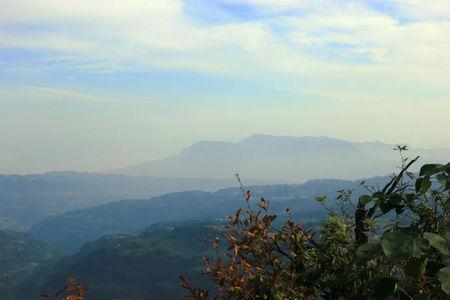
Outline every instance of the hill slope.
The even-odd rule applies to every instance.
[[[62,246],[66,251],[71,252],[77,251],[84,242],[94,240],[108,234],[129,233],[137,232],[154,223],[195,220],[224,219],[226,215],[234,213],[237,208],[245,206],[240,189],[233,188],[210,192],[187,192],[173,193],[146,200],[134,200],[120,201],[92,208],[74,211],[59,215],[49,217],[33,226],[29,232],[37,238]],[[315,218],[323,215],[322,207],[313,199],[316,195],[327,194],[333,197],[338,189],[355,188],[358,182],[339,180],[313,180],[300,185],[279,185],[257,186],[250,187],[254,200],[263,196],[271,202],[271,211],[283,214],[285,209],[289,207],[294,213],[307,220],[311,217]],[[385,178],[373,179],[374,182],[381,181]]]
[[[0,228],[5,228],[17,230],[23,230],[50,215],[59,214],[72,210],[85,208],[123,199],[147,198],[171,192],[196,189],[209,190],[215,190],[235,184],[230,173],[227,179],[216,179],[162,178],[143,176],[133,176],[71,172],[51,172],[51,173],[31,175],[0,175]]]
[[[12,231],[0,230],[0,299],[10,299],[11,295],[7,294],[19,281],[26,277],[39,267],[57,259],[61,254],[61,250],[42,241],[37,240],[26,234]]]
[[[114,298],[142,300],[155,299],[181,299],[186,294],[179,286],[178,276],[182,274],[189,274],[189,277],[206,286],[210,284],[201,274],[202,258],[213,254],[209,236],[218,236],[221,227],[204,224],[191,224],[185,225],[157,227],[148,229],[138,236],[120,235],[104,237],[94,242],[86,244],[79,253],[64,258],[54,266],[51,273],[43,272],[36,272],[27,282],[39,281],[43,283],[30,289],[20,289],[16,291],[16,300],[32,299],[42,291],[53,292],[64,286],[66,277],[73,274],[88,286],[88,299],[109,300]],[[22,283],[25,287],[28,282]]]

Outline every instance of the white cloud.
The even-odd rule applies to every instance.
[[[81,40],[73,39],[70,35],[58,33],[34,33],[31,37],[9,33],[6,31],[0,29],[0,47],[9,48],[17,48],[37,50],[50,50],[64,52],[81,52],[95,49],[92,43]]]
[[[77,69],[89,72],[115,72],[132,67],[128,62],[143,68],[163,68],[192,70],[198,72],[221,74],[255,80],[262,78],[269,84],[278,76],[291,76],[290,81],[298,82],[297,86],[282,83],[278,88],[312,92],[325,86],[338,89],[340,85],[365,88],[376,87],[381,94],[390,94],[392,87],[383,91],[382,86],[393,87],[397,90],[421,87],[425,92],[446,91],[450,85],[450,37],[450,23],[429,12],[446,10],[446,4],[439,0],[427,2],[427,10],[420,1],[406,0],[390,1],[396,8],[412,15],[427,14],[427,18],[408,22],[401,22],[394,15],[377,10],[361,1],[337,1],[333,0],[307,1],[249,1],[255,8],[294,9],[288,14],[269,14],[257,19],[214,25],[198,22],[187,15],[183,7],[190,3],[172,0],[138,1],[54,1],[0,0],[2,4],[0,15],[0,46],[53,51],[45,58],[52,63],[43,68]],[[27,24],[26,30],[10,30],[18,24]],[[302,82],[302,77],[317,83],[310,84]],[[404,95],[391,92],[401,100]],[[18,70],[9,65],[8,70]]]
[[[405,14],[405,16],[416,20],[430,20],[432,21],[438,19],[449,21],[450,19],[450,2],[447,0],[434,0],[430,1],[414,0],[394,0],[390,1],[399,9],[399,11]]]
[[[40,79],[53,72],[70,76],[73,70],[83,73],[109,73],[157,68],[187,70],[228,76],[257,82],[256,86],[266,85],[298,96],[299,101],[275,98],[269,105],[258,103],[258,95],[243,96],[231,104],[215,104],[230,95],[215,95],[207,92],[201,105],[190,100],[202,95],[182,95],[183,101],[173,102],[162,99],[139,102],[131,95],[122,99],[102,95],[92,88],[80,86],[79,90],[56,88],[49,82],[7,87],[1,86],[0,101],[10,104],[1,109],[0,129],[11,145],[21,145],[24,150],[47,144],[56,149],[62,141],[66,141],[66,150],[60,152],[62,158],[75,144],[74,157],[83,149],[94,151],[73,162],[75,167],[83,161],[85,169],[101,167],[93,158],[110,151],[103,159],[103,167],[114,162],[121,164],[163,156],[199,139],[210,138],[237,139],[255,132],[294,135],[327,135],[353,140],[381,140],[394,143],[405,141],[414,144],[437,146],[450,135],[447,117],[450,106],[450,37],[450,0],[417,1],[413,0],[378,1],[384,5],[391,5],[392,9],[385,11],[361,1],[317,0],[247,0],[256,12],[257,18],[227,18],[219,24],[196,19],[186,11],[187,2],[172,0],[95,0],[0,0],[0,48],[22,49],[40,54],[24,59],[0,57],[1,71],[12,75],[37,74]],[[42,157],[54,150],[43,147]],[[122,145],[123,149],[116,153],[116,144]],[[236,3],[243,1],[223,0]],[[149,135],[142,139],[143,132]]]
[[[305,75],[312,72],[319,76],[326,76],[330,69],[352,71],[353,57],[367,58],[369,64],[390,64],[393,69],[407,65],[412,68],[435,68],[450,60],[448,33],[450,29],[449,21],[432,20],[402,24],[395,17],[379,12],[359,1],[297,1],[293,0],[279,1],[248,1],[256,7],[293,8],[301,9],[303,13],[298,16],[294,13],[289,17],[270,15],[266,18],[219,25],[200,25],[184,14],[183,6],[189,4],[173,0],[141,1],[50,1],[2,0],[1,22],[5,25],[28,24],[28,30],[9,32],[5,27],[0,34],[0,44],[4,47],[14,47],[34,49],[46,49],[65,53],[78,52],[78,59],[82,61],[89,57],[95,59],[104,59],[116,62],[132,61],[176,68],[240,74],[245,68],[246,72],[260,73],[261,69]],[[445,3],[439,0],[427,2],[427,10],[418,0],[392,1],[392,4],[412,12],[447,9]],[[279,26],[282,30],[272,31],[274,25]],[[247,67],[243,68],[241,62],[247,62]],[[346,47],[335,48],[338,44]]]
[[[176,0],[154,0],[150,1],[140,0],[129,0],[125,2],[118,0],[98,0],[94,1],[84,0],[66,0],[62,1],[54,0],[2,0],[1,3],[0,19],[2,23],[9,22],[76,21],[82,21],[89,20],[99,22],[111,21],[122,22],[144,17],[151,18],[173,18],[179,16],[182,12],[181,2]]]
[[[19,86],[2,86],[0,93],[0,98],[4,101],[8,100],[9,101],[60,101],[69,102],[73,101],[80,102],[78,101],[87,102],[120,102],[120,100],[114,98],[101,96],[89,93],[68,89],[55,88],[44,86],[21,85]]]
[[[426,18],[403,23],[390,13],[381,12],[361,1],[339,1],[331,0],[309,1],[248,1],[257,9],[293,9],[288,15],[280,14],[268,14],[261,18],[217,25],[196,22],[185,13],[184,7],[190,3],[172,0],[138,1],[54,1],[0,0],[2,4],[0,15],[0,46],[52,51],[46,59],[52,63],[43,68],[77,69],[89,72],[115,72],[132,67],[128,62],[143,68],[161,68],[180,69],[254,79],[267,78],[282,76],[298,77],[299,86],[293,87],[289,84],[278,87],[282,89],[301,89],[305,92],[325,86],[335,86],[351,82],[353,86],[390,86],[394,84],[407,90],[411,87],[421,86],[425,89],[443,91],[450,86],[450,39],[450,22],[443,20],[433,12],[447,9],[444,1],[427,1],[427,8],[420,1],[400,0],[389,2],[399,10],[410,15],[428,14]],[[310,85],[301,82],[301,78],[308,78],[320,84]],[[10,30],[18,24],[26,24],[26,30]],[[8,70],[18,70],[9,65]]]

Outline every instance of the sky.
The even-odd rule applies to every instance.
[[[170,155],[199,140],[237,141],[254,133],[300,136],[327,136],[353,141],[381,141],[389,143],[405,143],[419,147],[450,147],[450,0],[368,0],[364,1],[302,0],[89,0],[0,0],[0,173],[31,173],[55,170],[75,170],[88,171],[105,170],[160,158]]]

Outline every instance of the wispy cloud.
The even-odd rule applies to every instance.
[[[41,86],[30,86],[17,85],[13,86],[3,86],[0,92],[0,101],[41,101],[50,102],[54,101],[73,102],[102,102],[106,103],[119,102],[121,101],[118,99],[73,90]]]
[[[48,50],[41,55],[61,69],[82,68],[96,72],[112,72],[139,66],[188,70],[235,76],[253,76],[266,72],[326,78],[337,76],[369,81],[394,75],[401,81],[417,82],[428,81],[433,85],[439,84],[441,88],[449,85],[450,71],[450,41],[448,37],[450,23],[444,16],[449,7],[448,1],[427,1],[426,6],[420,1],[406,0],[376,2],[350,1],[247,1],[255,11],[280,10],[287,13],[267,14],[263,17],[219,24],[201,23],[189,14],[189,5],[202,6],[202,1],[186,2],[172,0],[134,1],[14,1],[2,0],[0,42],[1,48],[15,48],[31,50]],[[60,63],[60,56],[72,58],[69,63]],[[390,3],[391,10],[379,9],[383,4]],[[224,9],[223,13],[232,15],[236,11]],[[410,20],[406,23],[399,20],[406,17]],[[405,79],[404,69],[409,72]],[[239,2],[223,0],[224,3]]]
[[[433,144],[442,141],[442,136],[450,136],[450,128],[443,123],[450,101],[450,0],[367,0],[363,1],[309,0],[81,0],[0,0],[0,57],[1,101],[19,102],[24,99],[47,101],[69,101],[75,103],[124,103],[121,108],[111,108],[111,116],[119,116],[132,99],[151,97],[154,105],[144,105],[139,125],[150,130],[159,128],[156,139],[163,140],[165,136],[184,136],[183,141],[213,137],[242,138],[242,129],[232,125],[250,114],[247,133],[252,131],[282,134],[333,135],[356,140],[366,136],[391,141],[400,139]],[[380,120],[379,126],[364,125],[364,119]],[[109,125],[119,127],[112,118],[104,120],[106,133]],[[389,128],[403,125],[408,129],[389,132]],[[126,135],[134,130],[134,123],[121,132]],[[120,121],[125,123],[134,121],[128,115]],[[172,132],[175,122],[183,129]],[[437,121],[441,127],[438,133],[433,126]],[[157,123],[144,127],[149,119]],[[150,148],[159,147],[162,143],[152,143]],[[166,149],[154,150],[161,155]]]

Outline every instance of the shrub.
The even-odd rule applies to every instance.
[[[288,209],[288,219],[278,226],[274,223],[278,216],[269,213],[269,202],[262,197],[254,209],[250,203],[250,192],[242,190],[247,206],[246,210],[239,209],[235,215],[228,217],[229,222],[221,240],[225,240],[227,247],[224,252],[219,251],[219,238],[213,239],[213,247],[217,249],[217,256],[212,259],[205,258],[205,273],[213,280],[217,287],[215,294],[196,286],[181,276],[181,284],[188,292],[190,297],[196,299],[388,299],[448,299],[450,295],[450,241],[449,216],[450,164],[426,164],[421,167],[418,177],[407,171],[418,159],[403,158],[402,152],[406,148],[398,146],[403,161],[400,170],[383,188],[375,188],[361,183],[367,192],[356,200],[352,200],[352,191],[340,191],[336,200],[338,208],[335,212],[326,206],[327,197],[316,197],[329,211],[329,217],[320,226],[318,230],[307,229],[302,223],[292,220]]]

